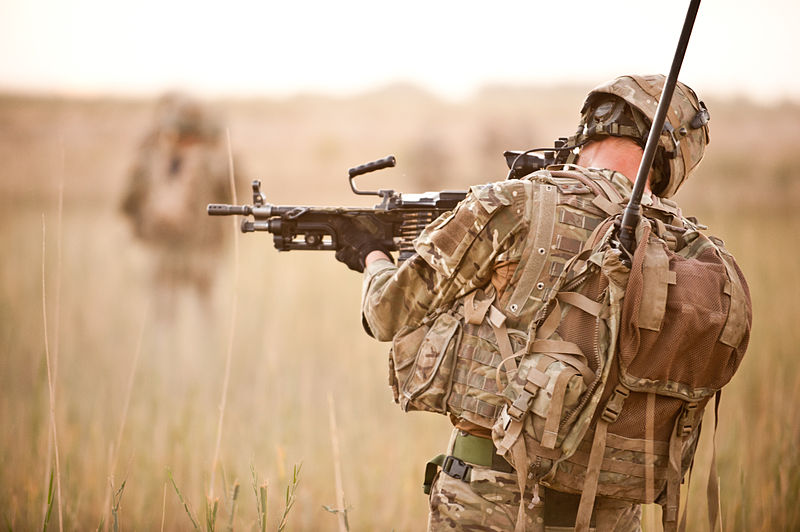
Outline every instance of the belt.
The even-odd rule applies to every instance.
[[[431,484],[440,466],[443,472],[454,478],[469,482],[473,465],[488,467],[493,470],[508,473],[513,473],[514,469],[507,461],[497,454],[496,449],[491,439],[475,436],[460,430],[456,435],[453,446],[452,454],[448,455],[441,454],[427,463],[425,472],[424,491],[429,495]]]

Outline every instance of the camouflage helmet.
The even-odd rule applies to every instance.
[[[665,75],[634,76],[625,75],[595,87],[588,95],[581,110],[581,119],[575,141],[578,143],[607,135],[631,137],[644,148],[665,82]],[[708,123],[710,117],[705,105],[688,86],[678,81],[655,156],[651,178],[651,189],[656,195],[666,198],[673,196],[703,158],[705,147],[710,141]]]

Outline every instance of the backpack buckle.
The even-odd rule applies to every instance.
[[[678,436],[687,437],[690,435],[694,428],[697,418],[698,403],[688,403],[684,405],[677,427]]]
[[[508,415],[516,421],[520,423],[529,409],[534,398],[534,394],[532,394],[525,389],[523,389],[519,395],[507,409]]]
[[[630,391],[619,383],[615,389],[613,394],[609,399],[601,416],[602,420],[610,424],[615,422],[618,418],[622,410],[625,399],[630,395]]]
[[[470,473],[472,466],[467,464],[462,460],[451,455],[448,455],[444,460],[442,471],[454,478],[458,480],[462,480],[466,482],[470,482]]]

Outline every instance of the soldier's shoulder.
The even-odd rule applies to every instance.
[[[516,202],[525,195],[526,188],[526,184],[520,180],[513,179],[477,185],[470,187],[470,196],[466,199],[479,205],[488,213],[492,213],[497,209],[504,206],[509,206]]]

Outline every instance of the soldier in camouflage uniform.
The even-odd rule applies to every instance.
[[[226,228],[197,214],[204,210],[206,204],[230,196],[227,150],[220,137],[220,125],[199,102],[180,94],[167,94],[158,101],[154,127],[143,139],[130,174],[129,183],[121,208],[133,226],[134,234],[152,250],[155,262],[154,280],[156,292],[164,299],[159,307],[172,307],[175,288],[187,285],[204,299],[208,296],[221,247],[225,243]]]
[[[490,430],[505,403],[501,393],[516,356],[526,347],[528,325],[542,317],[543,304],[568,260],[578,253],[591,233],[605,217],[619,213],[627,202],[643,153],[643,148],[664,82],[664,76],[622,76],[591,91],[583,107],[580,127],[570,143],[582,146],[574,164],[551,166],[520,179],[472,187],[467,198],[452,211],[433,222],[415,242],[416,254],[399,267],[369,234],[351,225],[336,258],[354,269],[365,272],[362,311],[366,331],[380,341],[391,341],[390,377],[396,400],[406,410],[423,410],[449,415],[455,428],[445,454],[430,462],[425,477],[430,496],[429,530],[514,530],[521,500],[515,471],[494,449]],[[708,112],[690,88],[678,83],[643,204],[668,213],[680,213],[676,204],[669,199],[701,160],[708,137]],[[525,494],[527,530],[572,530],[580,497],[534,486]],[[597,530],[640,530],[640,507],[627,502],[597,497],[591,522]]]

